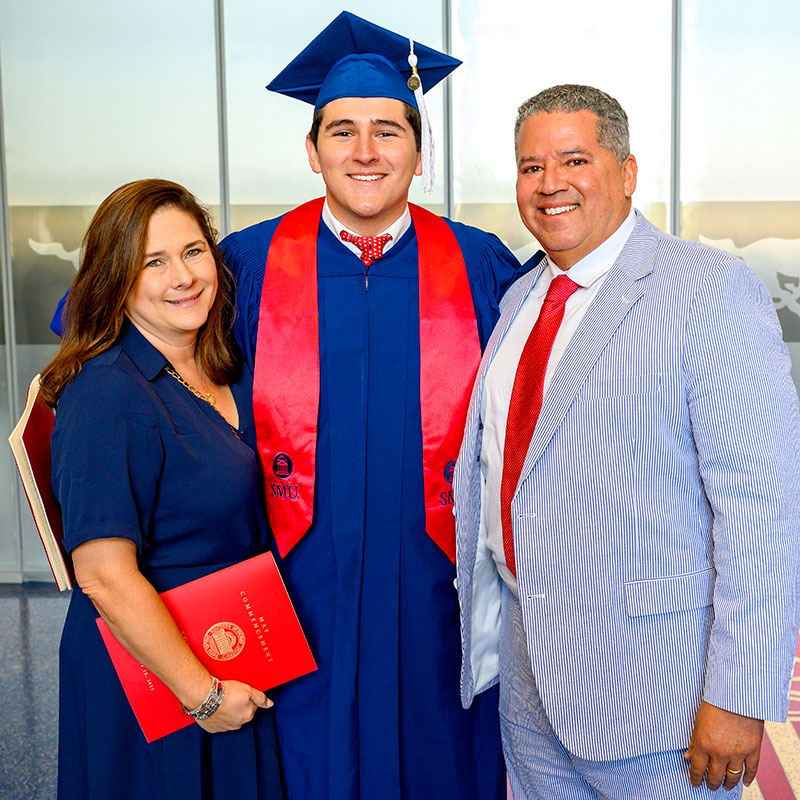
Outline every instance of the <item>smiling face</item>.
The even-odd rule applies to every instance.
[[[564,271],[595,249],[617,229],[629,212],[636,184],[637,164],[631,154],[620,165],[611,152],[597,142],[597,116],[593,111],[583,110],[575,113],[557,112],[538,112],[525,121],[519,131],[517,161],[518,168],[516,190],[518,207],[524,224],[536,238],[556,265]]]
[[[325,182],[328,203],[333,214],[341,223],[356,233],[366,236],[380,234],[402,215],[407,204],[408,192],[413,176],[421,174],[421,159],[416,147],[414,133],[405,115],[405,106],[401,101],[389,98],[340,98],[325,105],[316,145],[307,137],[306,146],[311,167],[314,172],[321,173]]]
[[[159,209],[151,216],[148,226],[144,260],[136,282],[126,301],[126,314],[145,337],[160,350],[164,345],[180,347],[195,341],[199,329],[206,321],[217,291],[217,269],[213,254],[196,220],[186,212],[174,207],[167,206]]]

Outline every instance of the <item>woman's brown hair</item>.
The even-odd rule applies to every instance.
[[[86,361],[110,348],[118,337],[123,323],[126,302],[143,266],[149,221],[160,208],[171,207],[188,213],[197,223],[213,254],[217,269],[218,284],[216,296],[206,322],[199,331],[195,354],[200,369],[216,384],[228,384],[235,376],[237,365],[230,337],[233,317],[233,279],[222,260],[216,244],[216,235],[209,214],[189,191],[174,182],[158,179],[147,179],[128,183],[117,189],[102,202],[90,223],[83,241],[81,264],[70,290],[63,318],[64,329],[61,348],[41,374],[41,394],[46,403],[54,407],[68,382],[74,378]]]

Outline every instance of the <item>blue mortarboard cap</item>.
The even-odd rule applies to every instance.
[[[284,94],[314,105],[317,110],[327,103],[343,97],[386,97],[401,100],[416,108],[420,105],[408,83],[413,71],[409,62],[410,40],[344,10],[267,86],[269,90]],[[459,65],[460,61],[436,50],[414,42],[413,51],[417,59],[417,71],[425,92],[438,83]]]

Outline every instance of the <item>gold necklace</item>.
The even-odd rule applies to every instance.
[[[215,407],[215,398],[208,392],[205,393],[201,392],[193,386],[168,364],[166,364],[164,368],[166,372],[180,382],[180,383],[197,397],[202,400],[203,400],[213,407]]]
[[[215,398],[208,392],[204,393],[200,392],[187,381],[173,368],[167,363],[164,367],[165,371],[174,378],[194,395],[200,399],[208,403],[219,415],[225,422],[237,438],[241,441],[241,437],[235,427],[226,419],[215,405]]]

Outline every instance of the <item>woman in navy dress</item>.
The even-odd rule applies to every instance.
[[[70,293],[62,348],[42,375],[44,400],[57,408],[52,444],[54,490],[62,506],[66,547],[71,553],[77,581],[66,619],[60,651],[59,798],[135,799],[218,798],[273,800],[282,796],[272,705],[262,692],[237,681],[218,682],[190,652],[157,593],[259,554],[269,547],[251,405],[252,377],[230,347],[231,279],[219,256],[209,218],[190,193],[171,181],[147,180],[124,185],[102,202],[85,235],[83,261]],[[196,723],[147,745],[124,694],[95,624],[99,612],[121,643],[172,690]]]

